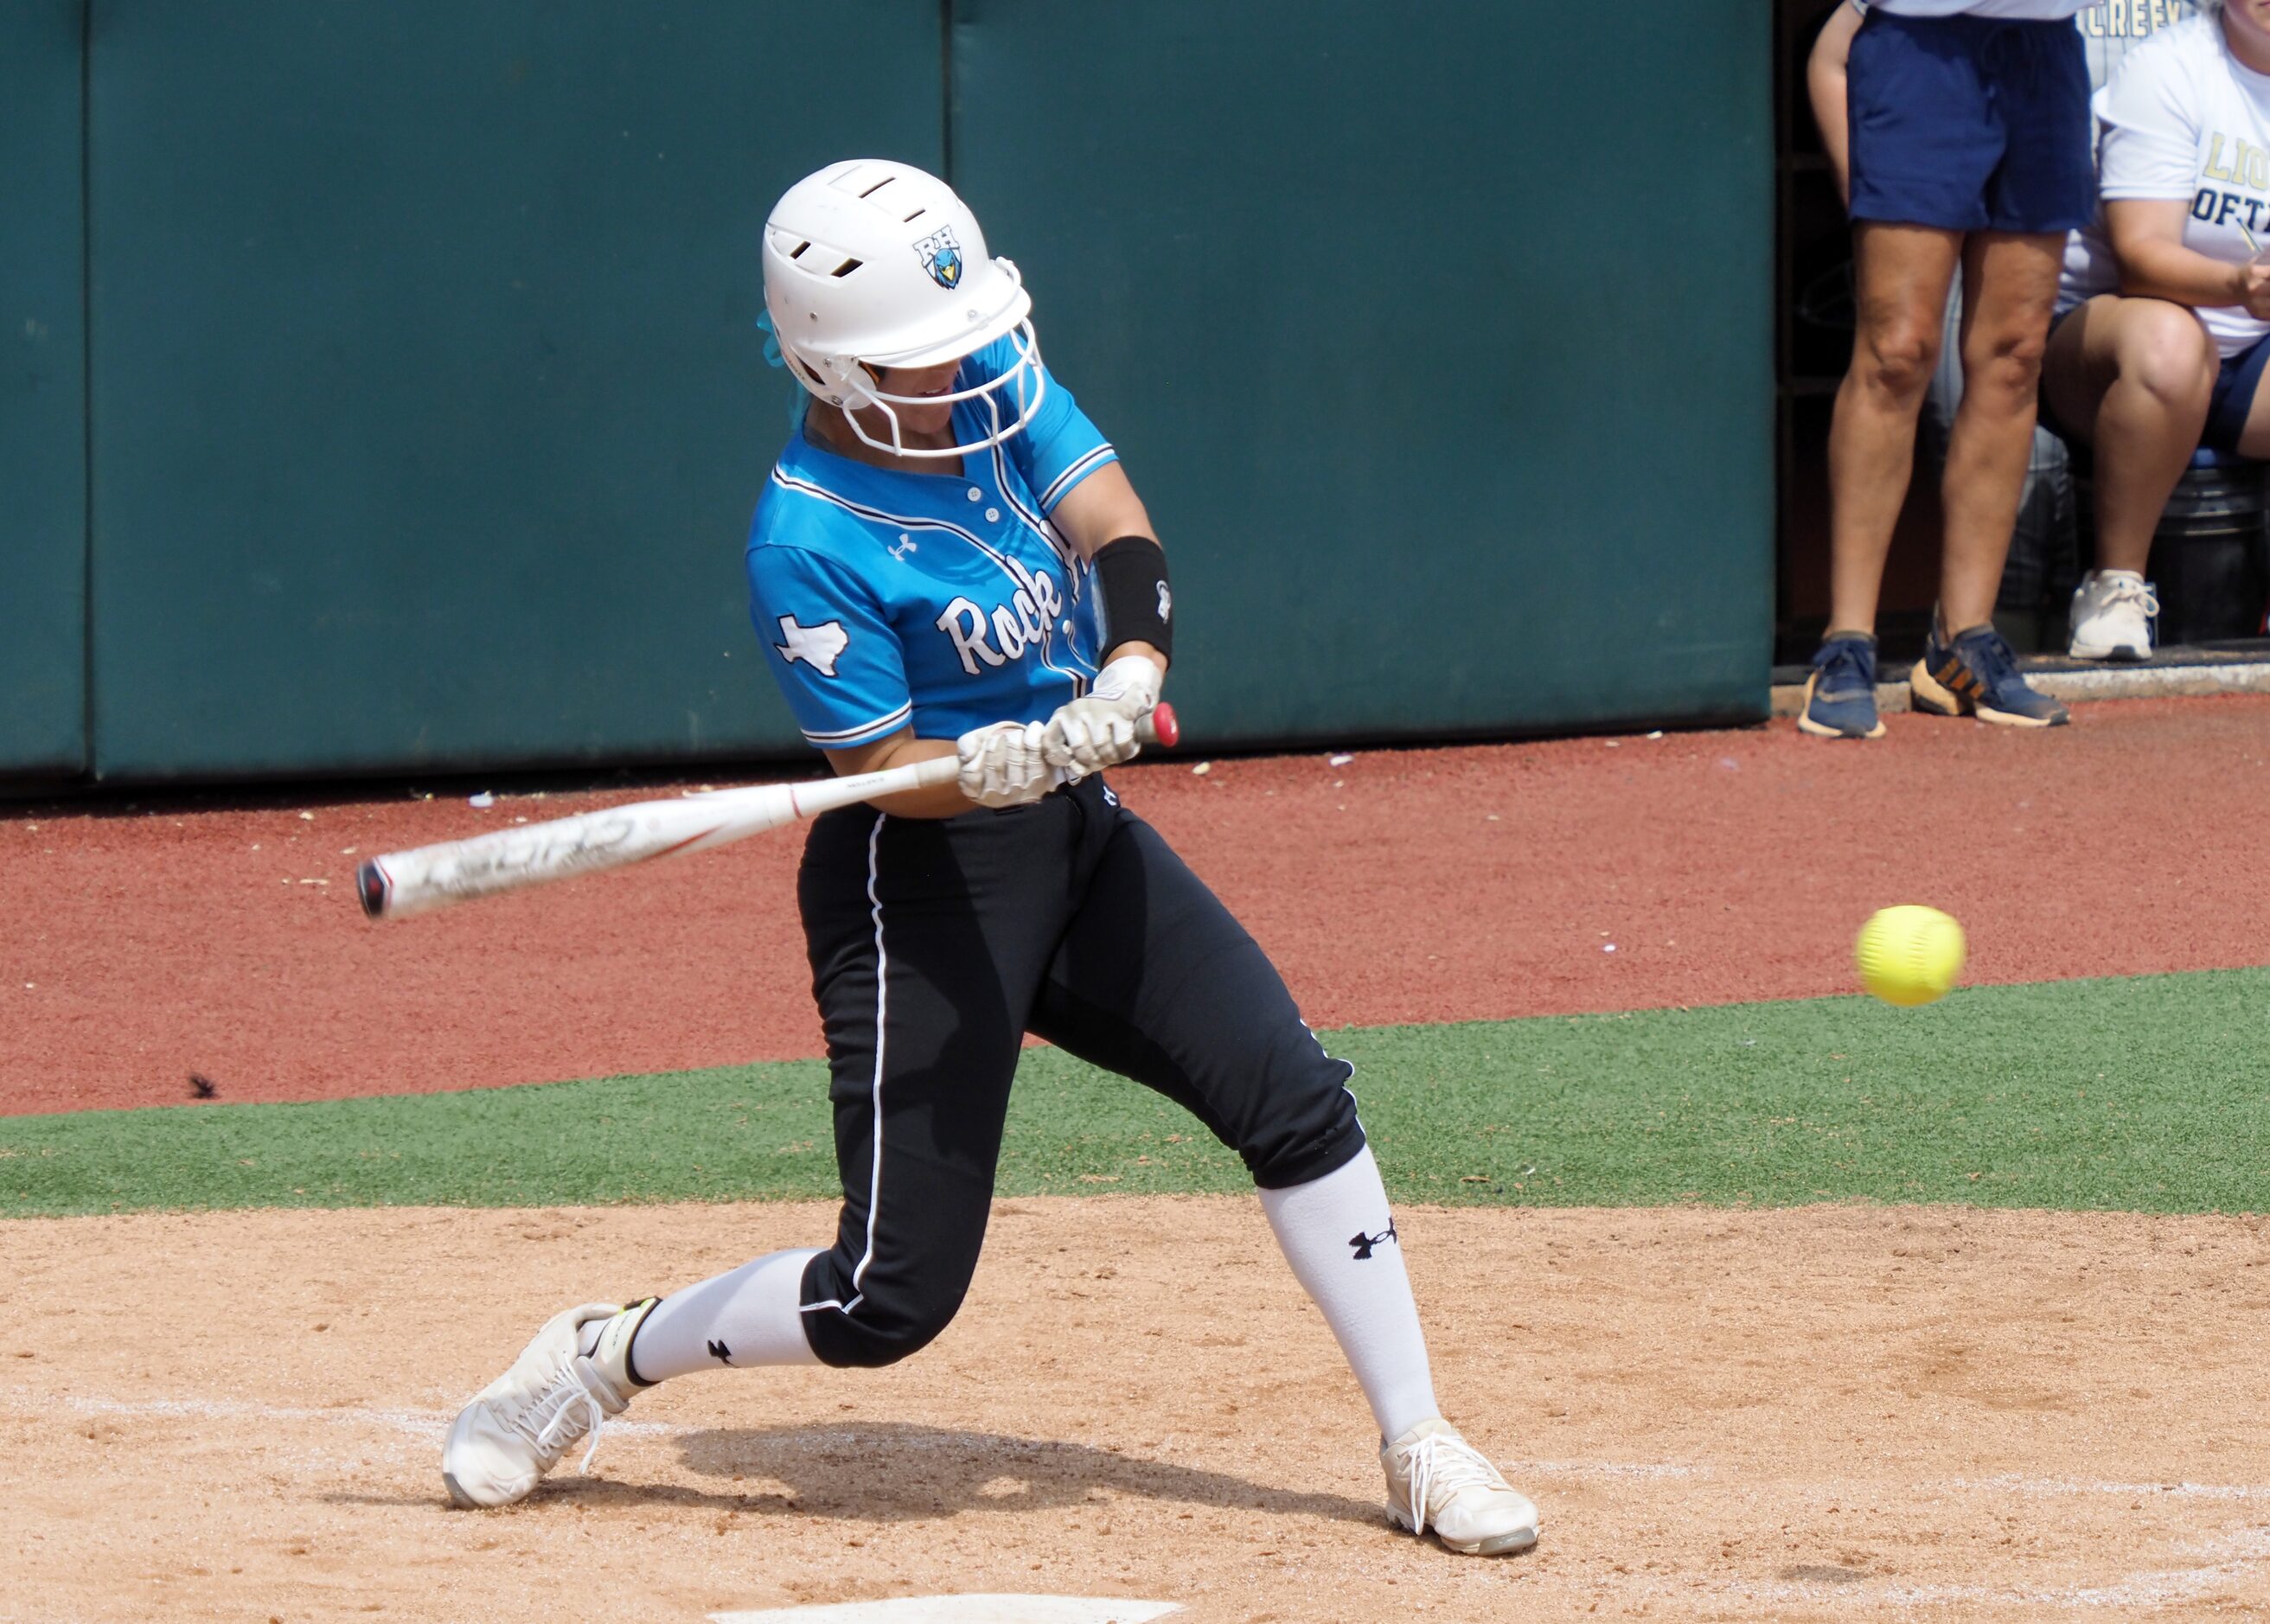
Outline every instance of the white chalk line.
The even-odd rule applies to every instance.
[[[2270,1580],[2270,1529],[2256,1528],[2185,1547],[2193,1554],[2222,1559],[2185,1568],[2139,1570],[2106,1583],[2044,1587],[2018,1584],[1927,1584],[1863,1581],[1851,1583],[1789,1583],[1769,1584],[1734,1581],[1702,1587],[1766,1603],[1850,1604],[1870,1611],[1990,1604],[2076,1610],[2156,1608],[2200,1598],[2237,1582]]]
[[[373,1427],[439,1442],[455,1413],[356,1406],[312,1407],[280,1406],[236,1400],[165,1398],[127,1400],[78,1394],[57,1395],[19,1387],[0,1390],[0,1405],[26,1412],[61,1406],[87,1415],[315,1423]],[[1670,1463],[1509,1459],[1502,1463],[1506,1471],[1536,1475],[1645,1479],[1680,1479],[1709,1474],[1692,1466]],[[865,1427],[840,1426],[804,1429],[801,1435],[813,1442],[876,1446],[912,1452],[964,1452],[968,1443],[946,1434],[902,1434]],[[607,1436],[685,1439],[716,1430],[711,1427],[611,1419],[605,1424]],[[992,1440],[993,1450],[1042,1456],[1062,1447],[1047,1440],[1006,1439]]]
[[[2270,1485],[2213,1485],[2188,1481],[2128,1483],[2028,1477],[2015,1473],[1981,1479],[1952,1479],[1947,1486],[1958,1490],[2019,1493],[2036,1494],[2111,1494],[2137,1498],[2157,1495],[2171,1497],[2234,1500],[2270,1499]]]
[[[1523,1460],[1508,1457],[1496,1460],[1501,1471],[1512,1477],[1548,1476],[1599,1477],[1633,1479],[1674,1479],[1711,1476],[1708,1469],[1681,1464],[1550,1460]]]
[[[19,1388],[0,1394],[0,1404],[19,1410],[60,1406],[87,1415],[286,1422],[315,1422],[389,1429],[439,1443],[454,1413],[343,1406],[326,1408],[291,1407],[219,1399],[119,1400],[85,1395],[36,1394]],[[702,1430],[664,1424],[611,1420],[606,1426],[610,1435],[673,1437]]]
[[[2103,1584],[2040,1588],[2021,1585],[1928,1584],[1866,1581],[1841,1583],[1724,1580],[1672,1585],[1635,1576],[1650,1591],[1702,1590],[1765,1601],[1915,1609],[1986,1602],[2081,1610],[2153,1607],[2192,1599],[2234,1582],[2270,1580],[2270,1528],[2253,1529],[2187,1548],[2210,1561],[2185,1568],[2139,1570]],[[400,1408],[284,1406],[206,1398],[126,1400],[82,1394],[54,1394],[15,1386],[0,1390],[0,1405],[21,1412],[64,1409],[88,1415],[324,1424],[382,1428],[438,1444],[452,1415],[447,1413]],[[2006,1474],[1988,1479],[1956,1479],[1897,1486],[1909,1494],[1940,1492],[2173,1498],[2218,1501],[2270,1499],[2270,1485],[2120,1482]],[[1710,1479],[1710,1467],[1673,1463],[1508,1460],[1504,1466],[1514,1474],[1650,1479]],[[856,1427],[814,1428],[806,1435],[817,1442],[886,1443],[894,1449],[954,1450],[965,1447],[949,1435],[902,1435]],[[715,1429],[708,1427],[613,1420],[606,1424],[610,1435],[661,1439],[686,1438]],[[1823,1483],[1808,1484],[1810,1492],[1868,1493],[1895,1486]],[[1003,1440],[1021,1452],[1042,1454],[1054,1447],[1043,1441]]]
[[[0,1389],[0,1405],[27,1412],[60,1405],[86,1414],[315,1422],[379,1427],[438,1441],[455,1412],[358,1406],[300,1407],[212,1398],[115,1399],[95,1395],[56,1394],[16,1385]],[[1982,1479],[1961,1478],[1898,1485],[1903,1492],[2017,1493],[2047,1495],[2105,1495],[2236,1500],[2270,1499],[2270,1484],[2205,1484],[2187,1480],[2133,1482],[2041,1477],[2013,1473]],[[1707,1464],[1502,1458],[1500,1466],[1513,1473],[1640,1479],[1705,1479],[1717,1476]],[[811,1440],[916,1451],[962,1450],[965,1442],[947,1434],[907,1434],[853,1425],[809,1428],[803,1435]],[[612,1419],[605,1424],[610,1435],[667,1439],[691,1437],[716,1429],[712,1427]],[[1060,1447],[1048,1440],[996,1439],[995,1447],[1014,1452],[1042,1454]],[[1869,1486],[1823,1480],[1814,1485],[1815,1492],[1858,1491]]]

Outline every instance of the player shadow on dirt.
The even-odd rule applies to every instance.
[[[859,1520],[918,1521],[969,1511],[1019,1512],[1088,1504],[1098,1489],[1115,1496],[1385,1525],[1377,1505],[1339,1494],[1288,1490],[1227,1474],[1065,1442],[880,1422],[835,1427],[700,1430],[680,1440],[681,1462],[691,1472],[726,1484],[717,1491],[599,1477],[559,1477],[546,1483],[539,1497],[601,1503],[683,1504],[751,1513],[847,1517]]]

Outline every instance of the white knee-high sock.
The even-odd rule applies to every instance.
[[[813,1249],[778,1251],[663,1298],[638,1327],[628,1356],[634,1379],[648,1384],[700,1370],[734,1367],[818,1363],[804,1331],[800,1301],[801,1278]]]
[[[1294,1187],[1259,1190],[1260,1199],[1282,1250],[1297,1278],[1324,1316],[1372,1408],[1384,1441],[1397,1438],[1420,1421],[1439,1415],[1425,1343],[1383,1183],[1368,1145],[1354,1159],[1328,1175]]]

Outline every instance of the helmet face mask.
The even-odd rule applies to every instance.
[[[987,449],[1014,435],[1045,396],[1046,379],[1029,317],[1008,335],[1019,355],[1016,365],[983,384],[938,394],[909,396],[884,391],[874,370],[912,370],[904,363],[886,364],[854,358],[833,389],[815,389],[807,377],[806,388],[822,399],[839,406],[854,435],[869,447],[901,456],[922,458],[954,457]],[[991,433],[978,441],[937,449],[906,445],[898,408],[953,407],[967,401],[980,401],[990,419]],[[888,425],[888,440],[870,435],[860,414],[868,409],[881,414]],[[1014,413],[1004,421],[1001,396],[1013,394]]]
[[[901,456],[942,459],[987,449],[1016,434],[1043,397],[1046,386],[1027,296],[1013,263],[989,256],[975,216],[948,187],[919,169],[886,160],[857,159],[831,166],[797,183],[776,204],[764,231],[766,303],[776,340],[793,375],[815,397],[842,410],[855,436],[873,449]],[[881,390],[877,371],[929,367],[961,359],[1007,337],[1018,359],[997,378],[942,394],[908,397]],[[982,409],[990,432],[968,442],[933,447],[908,445],[901,410],[968,404]],[[869,411],[880,414],[887,429],[879,439],[859,419]]]

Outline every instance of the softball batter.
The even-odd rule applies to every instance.
[[[1170,659],[1175,609],[1161,546],[1112,449],[1042,365],[1020,279],[951,189],[909,166],[859,159],[827,167],[788,191],[766,226],[766,304],[785,362],[812,397],[758,507],[747,554],[754,624],[805,737],[846,774],[957,755],[959,783],[823,815],[811,828],[797,886],[826,1041],[844,1203],[833,1247],[777,1252],[664,1297],[568,1309],[458,1415],[444,1447],[444,1481],[459,1504],[499,1506],[525,1497],[568,1448],[651,1383],[732,1365],[884,1366],[915,1353],[946,1329],[978,1259],[1020,1039],[1028,1031],[1181,1103],[1244,1159],[1287,1261],[1329,1323],[1375,1413],[1393,1520],[1459,1553],[1501,1554],[1534,1544],[1537,1510],[1441,1418],[1396,1230],[1342,1063],[1324,1054],[1260,948],[1148,825],[1120,805],[1100,772],[1131,758]]]

